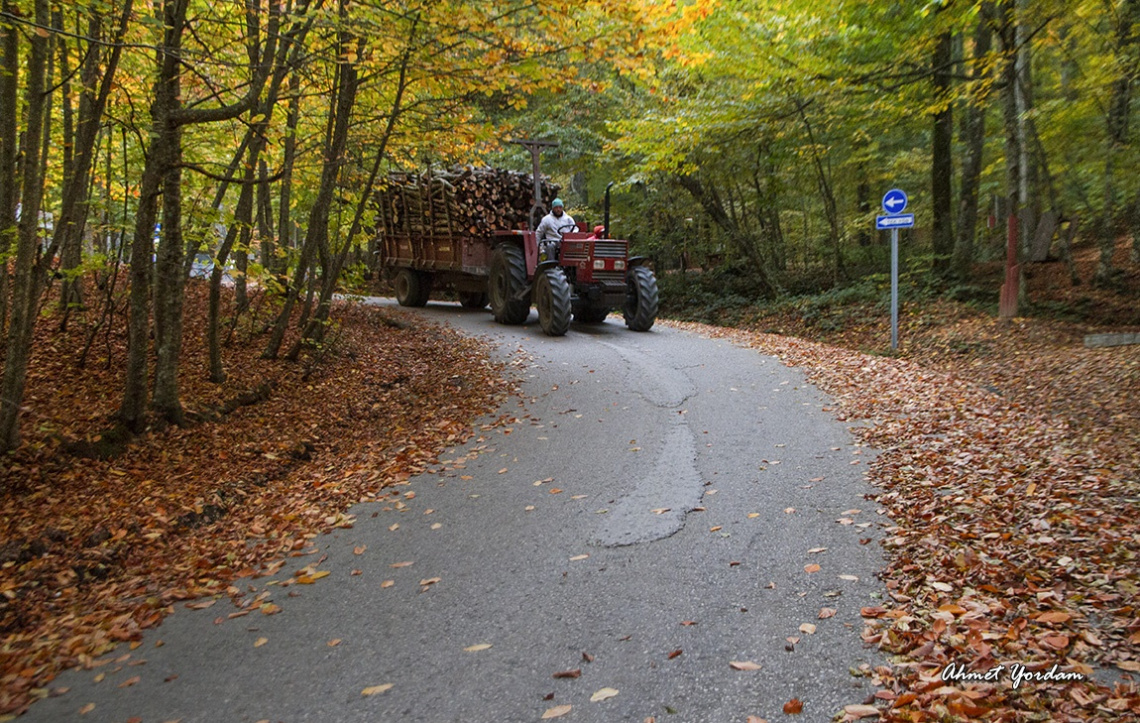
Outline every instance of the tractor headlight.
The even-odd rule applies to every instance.
[[[614,269],[620,271],[625,270],[626,266],[626,260],[615,260],[614,265]]]
[[[602,259],[595,259],[592,267],[596,270],[604,270],[605,266],[605,261]]]

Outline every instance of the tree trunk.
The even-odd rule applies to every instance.
[[[16,225],[15,211],[19,194],[19,175],[17,166],[19,126],[18,83],[22,60],[19,54],[19,32],[12,23],[0,22],[0,106],[0,257],[6,259],[18,235]],[[9,277],[7,264],[0,264],[0,332],[6,328],[8,317]],[[6,15],[11,15],[14,10],[11,0],[1,0],[0,7]]]
[[[371,205],[375,183],[390,140],[402,111],[403,97],[407,87],[407,70],[411,52],[405,52],[402,59],[393,105],[377,150],[375,159],[366,182],[361,190],[350,229],[331,271],[324,280],[316,313],[306,326],[300,338],[289,353],[289,358],[295,361],[304,342],[308,340],[319,342],[323,340],[325,329],[338,279],[348,253],[361,230],[365,209]],[[364,45],[362,41],[357,48],[357,57],[364,55]],[[408,42],[410,46],[418,24],[414,24]]]
[[[329,117],[321,179],[316,197],[309,216],[307,228],[295,277],[273,329],[271,336],[262,358],[276,358],[280,351],[294,306],[305,286],[306,274],[319,247],[327,244],[329,216],[339,170],[344,161],[344,153],[347,142],[350,118],[357,87],[357,77],[355,65],[346,62],[338,64],[337,80],[334,90],[335,111]],[[349,40],[343,32],[340,47],[344,48]]]
[[[806,114],[807,104],[797,97],[795,102],[805,128],[811,148],[813,165],[816,172],[818,186],[823,202],[828,223],[833,261],[833,284],[838,284],[840,278],[846,275],[841,246],[842,231],[840,225],[837,203],[830,178],[830,161],[826,167],[820,155],[818,145],[813,128]]]
[[[252,166],[247,165],[244,180],[235,210],[234,219],[227,231],[227,234],[217,252],[210,280],[207,333],[209,360],[209,377],[213,383],[223,383],[226,377],[221,357],[219,323],[221,296],[221,284],[229,255],[241,232],[241,228],[248,223],[254,194]]]
[[[152,275],[155,270],[153,237],[159,193],[171,189],[166,176],[179,157],[180,130],[173,117],[178,108],[178,81],[181,69],[178,56],[185,19],[185,3],[168,0],[163,5],[165,30],[163,47],[171,51],[158,56],[159,72],[154,87],[150,140],[141,182],[131,249],[127,364],[124,392],[119,414],[121,422],[131,431],[140,432],[145,422],[148,397],[148,370],[151,288]],[[174,412],[171,396],[177,401],[176,378],[172,379],[168,356],[173,330],[169,314],[175,311],[166,292],[160,291],[164,298],[156,304],[156,337],[165,347],[159,356],[164,359],[162,405],[163,412]],[[181,243],[172,251],[164,241],[161,251],[164,255],[158,280],[165,285],[171,281],[170,257],[181,255]],[[164,202],[164,212],[179,214],[174,204]],[[164,235],[174,220],[163,217]]]
[[[81,72],[81,90],[74,134],[71,170],[66,177],[62,194],[60,216],[55,228],[53,241],[61,250],[61,264],[65,277],[60,304],[81,304],[78,284],[65,275],[79,266],[82,259],[82,239],[89,210],[90,190],[90,177],[97,151],[100,129],[106,104],[114,86],[114,80],[122,52],[122,42],[132,14],[133,0],[126,0],[120,14],[110,54],[101,78],[99,74],[99,53],[92,47],[88,48]],[[92,12],[88,24],[88,36],[94,40],[103,35],[101,18],[98,12]]]
[[[291,91],[286,124],[285,139],[283,145],[282,176],[280,183],[280,194],[278,206],[278,244],[282,251],[282,256],[274,261],[273,272],[277,277],[284,277],[287,271],[289,255],[284,251],[292,248],[291,197],[292,181],[296,155],[296,135],[299,118],[299,91]],[[288,280],[284,278],[284,284],[287,288]]]
[[[980,10],[977,28],[975,32],[971,76],[972,90],[964,121],[962,143],[965,148],[965,156],[962,169],[958,224],[958,233],[953,255],[953,271],[959,281],[967,281],[974,258],[974,252],[979,203],[979,187],[984,158],[986,109],[989,99],[989,64],[987,58],[992,47],[992,5],[984,2]]]
[[[19,220],[11,315],[3,375],[0,381],[0,454],[13,449],[19,444],[19,410],[23,397],[40,285],[35,272],[39,245],[40,214],[43,191],[42,140],[47,134],[45,127],[46,79],[45,74],[50,52],[49,36],[32,33],[29,38],[29,52],[26,65],[26,116],[22,165],[21,215]],[[35,0],[35,22],[42,27],[50,25],[49,0]]]
[[[934,101],[938,107],[933,119],[932,148],[932,220],[933,272],[939,276],[945,276],[948,271],[954,244],[952,217],[953,131],[953,108],[950,97],[951,79],[953,68],[953,34],[947,31],[938,36],[933,57],[933,81]]]
[[[1115,175],[1116,169],[1116,156],[1126,147],[1130,120],[1131,87],[1136,75],[1136,59],[1130,57],[1131,47],[1137,42],[1133,28],[1140,10],[1140,0],[1124,0],[1119,10],[1115,38],[1115,52],[1120,69],[1120,74],[1113,84],[1106,120],[1108,140],[1105,152],[1103,184],[1104,196],[1102,215],[1099,231],[1100,256],[1093,283],[1105,284],[1111,281],[1114,274],[1113,257],[1117,232]]]
[[[1003,0],[1001,5],[1003,65],[1002,69],[1003,87],[1003,116],[1005,135],[1005,161],[1008,205],[1007,212],[1012,220],[1009,225],[1013,237],[1019,232],[1017,221],[1021,214],[1021,127],[1019,122],[1018,79],[1018,25],[1015,17],[1013,0]],[[1007,239],[1006,275],[999,306],[999,315],[1003,318],[1011,318],[1017,315],[1019,282],[1017,256],[1021,245],[1016,237]]]

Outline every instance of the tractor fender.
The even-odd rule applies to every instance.
[[[644,266],[648,264],[650,260],[650,258],[646,256],[636,256],[627,259],[627,268],[633,268],[639,266]]]
[[[535,269],[535,274],[536,276],[548,269],[561,267],[559,261],[555,259],[551,259],[549,260],[538,263]]]

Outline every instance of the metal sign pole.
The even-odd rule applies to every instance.
[[[876,217],[876,229],[891,231],[891,351],[896,351],[898,347],[898,228],[913,228],[915,221],[915,214],[903,214],[909,202],[907,194],[898,188],[889,190],[883,197],[882,208],[887,215]]]
[[[891,230],[891,347],[892,351],[897,350],[898,344],[898,235],[899,233],[897,228]]]

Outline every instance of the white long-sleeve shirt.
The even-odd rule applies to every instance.
[[[564,212],[561,216],[555,216],[552,211],[546,215],[541,221],[536,230],[537,240],[540,244],[545,241],[561,241],[561,236],[558,229],[566,229],[567,226],[575,225],[574,219],[568,214]]]

